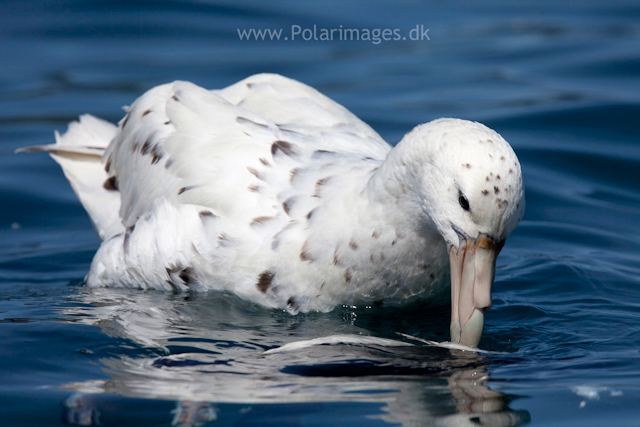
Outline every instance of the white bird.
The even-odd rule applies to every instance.
[[[309,86],[275,74],[258,74],[221,90],[209,91],[187,82],[180,81],[155,87],[137,99],[117,126],[86,114],[52,144],[23,150],[46,150],[61,166],[103,241],[85,278],[88,287],[131,287],[181,291],[210,289],[229,291],[245,299],[291,312],[328,311],[341,304],[369,303],[400,304],[416,299],[433,300],[445,296],[451,279],[451,334],[453,342],[476,347],[482,334],[485,310],[490,308],[496,258],[505,241],[524,215],[525,203],[520,163],[509,144],[496,132],[478,123],[455,119],[440,119],[415,127],[393,148],[349,111]]]

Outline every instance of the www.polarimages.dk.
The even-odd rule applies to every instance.
[[[404,40],[419,41],[430,40],[428,33],[429,29],[424,27],[424,25],[417,25],[407,33],[398,28],[394,29],[385,28],[365,29],[343,28],[342,24],[337,28],[318,28],[316,24],[311,28],[303,28],[298,25],[292,25],[289,35],[283,35],[283,29],[237,29],[240,40],[250,40],[293,41],[297,40],[310,41],[368,41],[374,44],[378,44],[384,41],[400,41]]]

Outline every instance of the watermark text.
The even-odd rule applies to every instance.
[[[367,29],[345,28],[341,25],[337,28],[318,28],[316,24],[312,27],[304,28],[299,25],[292,25],[288,32],[283,29],[237,29],[240,40],[270,41],[294,41],[298,40],[307,41],[365,41],[376,45],[383,42],[394,41],[429,41],[429,29],[424,27],[424,25],[417,25],[408,31],[404,31],[400,29],[381,28]]]

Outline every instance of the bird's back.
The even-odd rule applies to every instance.
[[[354,213],[364,208],[363,190],[391,148],[378,134],[343,107],[308,86],[277,75],[262,74],[250,77],[223,90],[209,91],[186,82],[176,82],[151,89],[132,104],[102,158],[105,174],[101,188],[110,196],[119,195],[119,218],[123,226],[104,238],[87,277],[88,286],[127,286],[166,289],[224,289],[264,304],[292,309],[329,309],[348,292],[357,272],[351,265],[377,262],[366,250],[356,254],[353,233],[362,220]],[[324,292],[326,298],[317,298],[328,281],[343,287],[333,292]],[[381,232],[365,229],[378,240]],[[388,235],[389,244],[397,236]]]
[[[191,204],[209,207],[218,215],[246,222],[255,218],[286,214],[281,204],[290,192],[305,192],[304,180],[292,180],[292,172],[313,179],[326,164],[361,162],[365,158],[371,161],[382,161],[390,148],[373,130],[342,107],[308,86],[280,76],[264,74],[251,77],[221,91],[208,91],[184,81],[156,87],[142,96],[131,106],[105,156],[105,165],[110,179],[121,195],[120,215],[126,228],[133,225],[139,217],[149,211],[155,200],[161,197],[176,205]]]

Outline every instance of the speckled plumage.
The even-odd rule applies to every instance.
[[[295,312],[313,310],[327,311],[339,304],[363,302],[399,304],[414,298],[444,298],[448,292],[449,264],[447,246],[458,245],[458,236],[488,233],[503,241],[522,218],[524,203],[520,166],[510,146],[499,135],[481,124],[453,119],[441,119],[415,128],[393,149],[375,131],[339,105],[308,86],[277,75],[255,75],[220,91],[209,91],[183,81],[155,87],[135,101],[117,128],[91,116],[82,116],[55,145],[44,147],[60,162],[103,239],[86,279],[88,286],[136,287],[183,291],[212,289],[225,290],[261,304]],[[78,154],[86,146],[99,147],[97,153]],[[469,200],[470,210],[461,209],[460,194]]]

